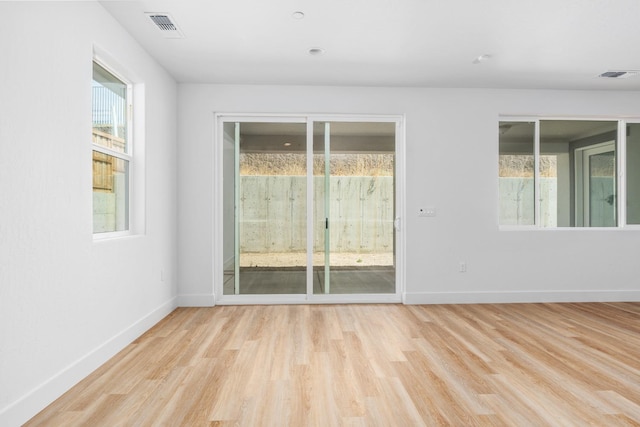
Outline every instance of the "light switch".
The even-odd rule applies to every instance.
[[[426,207],[422,208],[419,208],[418,215],[420,217],[435,217],[436,215],[436,209],[433,207]]]

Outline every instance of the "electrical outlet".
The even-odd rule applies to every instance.
[[[465,273],[467,270],[467,265],[465,261],[460,261],[459,264],[459,272],[461,273]]]

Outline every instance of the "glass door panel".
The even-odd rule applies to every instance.
[[[307,219],[306,162],[306,123],[257,123],[243,122],[234,124],[233,135],[233,179],[226,180],[224,187],[225,201],[229,201],[233,193],[234,216],[233,233],[233,256],[228,249],[225,255],[225,273],[223,294],[306,294],[306,223]],[[231,247],[231,223],[225,216],[225,247]],[[225,177],[231,176],[229,161],[225,155]],[[225,124],[225,141],[229,140],[231,131],[229,124]]]
[[[586,227],[615,227],[617,223],[617,200],[616,161],[615,140],[610,142],[595,144],[583,148],[577,149],[575,154],[576,172],[576,225]]]
[[[313,294],[350,294],[395,293],[395,231],[394,227],[395,207],[395,122],[342,122],[318,123],[314,124],[314,280]]]
[[[589,150],[585,150],[587,155],[588,167],[588,174],[585,185],[585,199],[587,203],[584,210],[588,212],[588,225],[591,227],[615,227],[616,225],[616,159],[613,143],[608,147],[603,147],[606,151],[589,154]]]
[[[313,200],[314,211],[313,222],[313,234],[314,238],[313,253],[313,294],[330,294],[330,241],[328,212],[330,191],[328,176],[330,175],[329,141],[330,131],[330,123],[314,122],[313,127],[313,187],[314,191]]]

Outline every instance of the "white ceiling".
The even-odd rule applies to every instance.
[[[201,83],[453,87],[640,90],[640,76],[623,79],[603,79],[595,76],[609,70],[640,70],[640,0],[179,0],[144,0],[140,1],[103,1],[99,2],[180,82]],[[186,36],[182,39],[165,39],[144,12],[168,12]],[[324,48],[324,55],[310,56],[307,51],[313,47]],[[481,54],[491,55],[489,60],[476,64],[471,62]],[[291,15],[298,10],[304,12],[305,18],[297,21]]]

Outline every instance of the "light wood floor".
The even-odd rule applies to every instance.
[[[113,426],[122,425],[213,426],[230,425],[253,426],[485,426],[617,426],[640,425],[640,303],[593,303],[585,304],[530,304],[411,306],[393,305],[266,306],[222,306],[211,308],[180,308],[31,420],[27,426]]]

